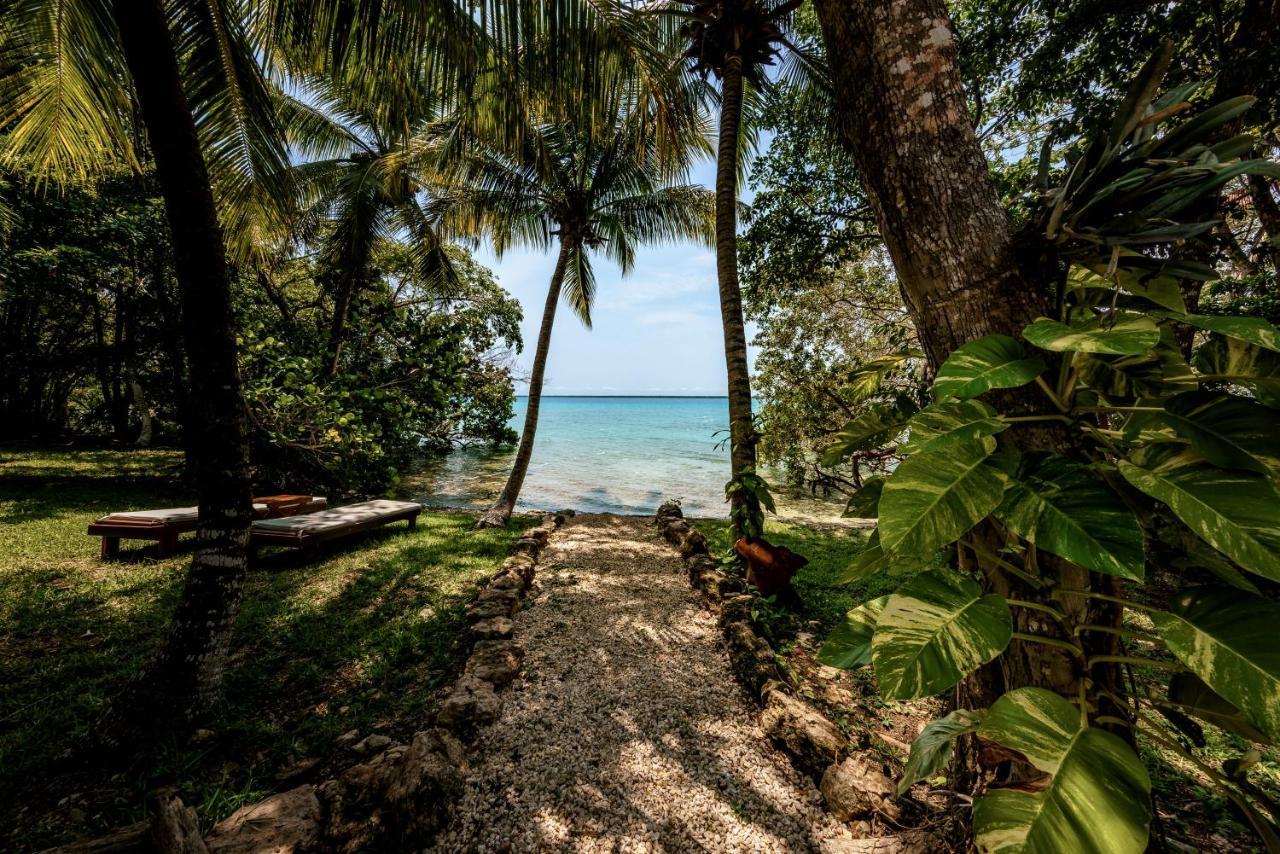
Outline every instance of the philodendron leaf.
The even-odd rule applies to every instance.
[[[995,514],[1010,530],[1037,547],[1066,559],[1086,569],[1136,580],[1143,579],[1145,562],[1142,533],[1134,514],[1111,488],[1087,467],[1057,455],[1027,454],[1020,458],[992,457],[1010,477],[1010,485]]]
[[[1047,318],[1040,318],[1022,330],[1025,340],[1043,349],[1058,352],[1079,352],[1118,355],[1138,355],[1153,349],[1160,340],[1160,329],[1151,318],[1141,316],[1130,316],[1108,323],[1099,318],[1091,318],[1082,322],[1069,325]]]
[[[999,419],[993,408],[978,400],[955,400],[933,404],[916,413],[908,423],[909,436],[900,449],[903,453],[910,454],[939,449],[949,442],[998,434],[1007,428],[1007,424]]]
[[[1263,318],[1234,316],[1210,316],[1190,314],[1162,313],[1164,316],[1209,332],[1215,332],[1275,352],[1280,352],[1280,330]]]
[[[846,423],[835,436],[833,445],[824,453],[821,461],[824,466],[837,466],[855,452],[874,448],[893,442],[903,431],[907,422],[917,409],[900,402],[871,407]]]
[[[945,447],[912,455],[903,461],[886,482],[878,504],[880,541],[886,552],[926,556],[956,539],[993,511],[1000,502],[1007,480],[1003,473],[982,463],[996,449],[994,437],[981,437],[947,443]]]
[[[1276,633],[1280,623],[1280,606],[1262,598],[1224,587],[1203,587],[1182,591],[1175,598],[1170,612],[1152,612],[1151,618],[1170,651],[1220,696],[1240,709],[1251,723],[1272,739],[1280,738],[1280,644],[1276,644]]]
[[[1220,467],[1246,469],[1266,475],[1280,470],[1280,434],[1275,413],[1268,408],[1245,398],[1220,392],[1192,391],[1180,394],[1167,401],[1161,420],[1191,442],[1192,446],[1208,461]]]
[[[991,335],[964,344],[950,354],[936,375],[933,388],[937,401],[955,398],[965,399],[976,397],[994,388],[1012,388],[1031,382],[1045,370],[1045,364],[1039,356],[1027,357],[1021,345],[1012,337],[1004,335]]]
[[[1280,582],[1280,495],[1267,477],[1251,472],[1223,469],[1206,462],[1192,451],[1180,451],[1176,446],[1152,447],[1139,466],[1124,460],[1118,462],[1119,473],[1134,487],[1166,505],[1191,530],[1207,543],[1235,561],[1241,568]]]
[[[954,571],[934,570],[913,578],[892,595],[879,617],[872,644],[872,659],[882,694],[893,699],[910,699],[935,694],[950,688],[975,669],[996,657],[1011,640],[1012,624],[1008,605],[999,594],[984,594],[976,582]]]
[[[878,505],[885,481],[885,477],[876,476],[866,480],[863,485],[849,500],[843,515],[847,517],[873,519],[878,516]]]
[[[847,670],[866,665],[871,662],[873,636],[879,617],[890,597],[886,595],[866,602],[848,612],[844,622],[838,625],[827,638],[816,657],[819,662],[835,668]]]
[[[949,763],[957,739],[962,735],[975,732],[986,715],[986,710],[956,709],[944,717],[931,721],[911,743],[909,757],[898,785],[898,794],[904,793],[917,782],[933,777]]]
[[[889,559],[881,547],[879,541],[879,530],[872,532],[865,548],[846,569],[838,579],[840,584],[851,584],[856,583],[879,572],[889,570]]]
[[[1196,674],[1189,672],[1180,672],[1173,675],[1168,688],[1168,703],[1180,711],[1252,741],[1262,743],[1273,743],[1262,731],[1250,724],[1242,711],[1215,692]]]
[[[1239,339],[1213,334],[1209,341],[1197,350],[1193,362],[1196,368],[1202,373],[1252,390],[1260,402],[1273,409],[1280,409],[1280,355],[1266,349],[1249,344]]]
[[[1146,849],[1151,815],[1150,780],[1140,759],[1128,745],[1116,735],[1094,727],[1082,726],[1080,710],[1053,692],[1038,688],[1021,688],[999,697],[977,729],[977,735],[1024,756],[1030,764],[1049,775],[1048,780],[990,790],[975,802],[973,816],[975,839],[979,851],[1025,854],[1060,854],[1064,852],[1091,852],[1113,854],[1139,854]]]

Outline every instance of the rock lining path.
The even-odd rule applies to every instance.
[[[768,743],[757,723],[758,711],[734,680],[714,617],[697,604],[677,553],[661,541],[649,519],[601,515],[575,517],[554,535],[540,558],[538,581],[526,608],[515,616],[515,638],[525,647],[524,673],[505,693],[501,718],[480,732],[463,794],[448,828],[436,840],[437,851],[657,851],[770,852],[835,851],[848,844],[849,831],[823,809],[817,789]]]

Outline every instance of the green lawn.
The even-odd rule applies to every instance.
[[[52,770],[50,762],[94,721],[108,700],[154,653],[173,607],[188,555],[161,560],[139,542],[122,541],[121,560],[103,564],[98,559],[98,541],[84,532],[91,519],[114,510],[195,503],[177,482],[181,455],[166,451],[0,449],[0,850],[25,849],[70,839],[141,818],[145,793],[158,785],[175,785],[207,822],[216,821],[249,799],[281,786],[281,772],[307,759],[328,760],[337,736],[351,729],[406,736],[419,726],[437,688],[451,678],[459,661],[458,634],[465,604],[507,553],[524,521],[505,530],[472,532],[473,516],[426,512],[412,533],[401,523],[328,549],[310,561],[293,552],[265,552],[252,569],[236,633],[224,707],[209,727],[213,734],[199,745],[159,744],[122,773]]]

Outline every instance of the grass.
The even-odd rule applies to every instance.
[[[425,513],[412,533],[399,524],[334,546],[310,561],[293,552],[265,553],[251,570],[236,631],[224,702],[200,744],[150,744],[148,755],[114,774],[87,769],[54,772],[50,761],[90,727],[111,697],[154,655],[174,606],[189,554],[158,560],[152,546],[123,540],[120,561],[100,563],[97,540],[84,534],[90,520],[113,510],[194,503],[178,482],[180,455],[166,451],[0,449],[0,789],[0,850],[25,849],[74,839],[141,818],[147,791],[173,785],[209,824],[265,793],[279,789],[290,768],[305,760],[327,761],[338,736],[349,730],[404,736],[414,731],[459,663],[463,607],[506,554],[519,529],[471,532],[472,515]]]

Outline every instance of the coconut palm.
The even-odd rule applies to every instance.
[[[796,44],[792,38],[792,18],[804,0],[667,0],[653,7],[681,23],[679,31],[686,44],[685,55],[694,71],[719,79],[721,94],[715,194],[715,241],[718,285],[723,324],[728,386],[732,483],[742,485],[744,477],[755,472],[757,435],[754,429],[746,342],[737,265],[737,217],[739,158],[741,149],[744,95],[767,84],[763,71],[785,52],[791,73],[814,70],[816,64],[810,50]],[[740,488],[732,490],[734,534],[743,536],[750,519],[759,519],[760,511],[754,491]]]
[[[597,286],[590,256],[599,251],[619,266],[625,276],[633,267],[637,245],[689,239],[710,242],[713,211],[712,195],[703,188],[682,182],[684,169],[671,169],[652,142],[649,121],[626,110],[617,110],[617,127],[603,135],[559,123],[536,123],[527,130],[526,143],[513,155],[491,149],[467,156],[455,176],[459,186],[439,202],[447,224],[459,232],[488,234],[499,257],[511,245],[559,250],[546,297],[530,379],[524,427],[512,469],[498,500],[476,527],[502,526],[509,519],[521,490],[532,454],[547,356],[557,308],[562,296],[588,329]],[[706,147],[705,137],[692,135],[686,145],[685,157]]]

